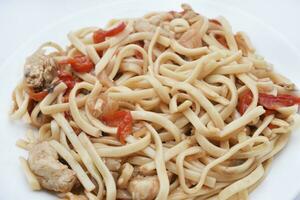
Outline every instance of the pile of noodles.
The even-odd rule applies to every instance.
[[[191,9],[184,4],[185,12],[151,13],[142,18],[156,28],[138,32],[135,27],[137,19],[112,20],[107,27],[112,27],[123,21],[127,26],[122,32],[99,43],[93,43],[92,34],[99,28],[93,27],[83,28],[68,34],[70,45],[65,49],[52,42],[41,45],[40,50],[54,49],[50,54],[58,62],[78,54],[87,55],[96,67],[89,73],[70,72],[79,80],[65,99],[67,87],[64,82],[57,83],[43,100],[34,103],[26,90],[26,84],[24,80],[14,89],[13,97],[15,105],[12,115],[14,119],[22,119],[36,127],[38,132],[28,130],[26,139],[22,139],[17,142],[18,146],[28,150],[37,143],[48,141],[70,168],[75,171],[81,188],[80,194],[88,199],[140,199],[132,196],[128,190],[129,182],[137,176],[143,177],[152,176],[157,178],[159,186],[154,198],[163,200],[170,199],[248,199],[248,194],[259,185],[266,175],[274,156],[287,144],[297,111],[298,105],[276,108],[275,112],[265,115],[266,110],[259,102],[259,92],[273,95],[282,94],[294,94],[294,86],[290,81],[273,71],[272,66],[256,53],[248,37],[242,31],[234,34],[228,22],[222,17],[211,20],[201,15],[185,16]],[[133,120],[132,132],[127,136],[123,145],[117,136],[117,127],[111,127],[92,114],[87,103],[103,94],[117,102],[119,110],[129,110]],[[239,97],[247,90],[251,91],[253,98],[245,113],[239,113],[237,108]],[[40,189],[40,185],[35,175],[30,169],[26,160],[22,158],[22,163],[29,181],[33,189]],[[122,167],[116,172],[110,171],[103,160],[108,158],[121,160]],[[184,42],[201,37],[196,48]],[[63,195],[67,199],[72,199],[72,191]],[[179,38],[190,30],[185,41]],[[161,17],[167,14],[173,15],[170,19]]]

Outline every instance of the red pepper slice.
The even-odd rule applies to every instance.
[[[121,23],[111,29],[107,31],[106,32],[106,37],[111,37],[116,35],[123,31],[126,27],[126,24],[123,22],[121,22]]]
[[[259,96],[259,104],[263,105],[266,108],[271,110],[275,110],[280,107],[296,105],[294,104],[300,104],[300,98],[298,97],[286,94],[280,94],[276,96],[271,95],[267,94],[260,93]]]
[[[100,43],[104,41],[105,41],[106,33],[107,32],[101,29],[98,30],[93,33],[93,39],[94,43]]]
[[[65,60],[60,61],[59,64],[63,65],[68,64],[70,64],[73,70],[80,73],[87,73],[91,71],[94,67],[94,64],[88,56],[82,55],[77,55],[73,57],[75,58],[69,58]]]
[[[106,36],[107,37],[111,37],[116,35],[123,31],[126,27],[126,24],[123,22],[121,22],[121,23],[107,31],[100,29],[94,32],[93,37],[94,43],[99,43],[105,41]]]
[[[94,67],[94,63],[92,62],[88,56],[82,55],[78,55],[69,61],[71,65],[73,70],[80,73],[90,72]]]
[[[125,144],[125,139],[132,131],[132,117],[130,111],[117,111],[112,114],[108,114],[101,117],[101,120],[105,122],[107,125],[115,127],[118,127],[117,134],[117,136],[122,144]]]
[[[58,71],[58,78],[66,84],[69,90],[73,88],[75,84],[75,81],[73,77],[70,73],[63,71]]]
[[[270,124],[269,123],[268,128],[272,129],[277,128],[279,127],[277,125]]]
[[[266,113],[265,111],[264,116],[268,116],[276,113],[276,111],[274,110],[266,110]]]
[[[34,92],[33,90],[29,89],[28,91],[29,97],[35,101],[40,101],[42,100],[47,96],[48,92],[49,91]]]
[[[281,108],[279,107],[291,106],[296,104],[300,104],[300,97],[295,96],[286,94],[279,94],[276,96],[263,93],[259,93],[258,104],[262,105],[267,111],[265,114],[266,115],[274,114],[276,109]],[[242,115],[246,111],[248,107],[251,103],[253,98],[253,96],[250,90],[247,90],[239,96],[239,98],[237,108],[240,114]]]
[[[244,113],[247,109],[251,103],[253,98],[253,96],[250,90],[247,90],[241,94],[238,99],[238,103],[237,107],[238,111],[242,116]]]

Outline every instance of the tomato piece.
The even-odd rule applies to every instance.
[[[117,136],[122,144],[125,144],[125,139],[132,131],[132,117],[130,111],[117,111],[112,114],[108,114],[101,117],[101,120],[105,122],[106,124],[110,126],[117,127]]]
[[[106,33],[107,32],[101,29],[98,30],[93,33],[93,39],[94,43],[100,43],[104,41],[105,41]]]
[[[69,61],[71,65],[73,70],[80,73],[90,72],[94,67],[94,64],[88,56],[82,55],[78,55]]]
[[[105,41],[106,36],[107,37],[111,37],[116,35],[123,31],[126,27],[126,24],[123,22],[122,22],[115,27],[111,28],[111,29],[106,31],[102,29],[100,29],[94,32],[93,35],[93,39],[94,43],[99,43]]]
[[[275,110],[280,107],[291,106],[296,104],[300,104],[300,98],[292,95],[284,94],[279,95],[275,96],[267,94],[260,93],[259,96],[259,104],[260,104],[266,108],[271,110]]]
[[[238,99],[238,103],[237,107],[238,111],[242,116],[244,113],[247,109],[251,103],[253,98],[253,96],[250,90],[247,90],[241,94]]]
[[[271,124],[270,125],[269,123],[268,128],[272,129],[280,127],[279,126]]]
[[[58,71],[58,78],[66,84],[69,90],[73,88],[75,84],[75,81],[73,77],[70,73],[63,71]]]
[[[268,116],[276,113],[276,111],[274,110],[268,110],[268,108],[264,114],[264,116]]]
[[[73,57],[75,58],[71,58],[60,61],[59,64],[62,65],[70,64],[73,70],[80,73],[90,72],[94,67],[94,64],[88,56],[82,55],[77,55]]]
[[[300,104],[300,97],[295,96],[286,94],[280,94],[276,96],[262,93],[259,93],[258,104],[263,106],[266,110],[265,116],[272,115],[270,114],[274,114],[277,112],[275,110],[281,107],[291,106],[296,104]],[[241,115],[245,112],[251,103],[253,98],[253,96],[250,90],[247,90],[239,96],[238,101],[237,109]]]
[[[40,101],[42,100],[47,96],[48,92],[49,91],[34,92],[33,90],[29,89],[28,91],[29,97],[35,101]]]
[[[123,31],[126,27],[126,24],[123,22],[121,22],[121,23],[111,29],[107,31],[106,32],[106,37],[111,37],[116,35]]]

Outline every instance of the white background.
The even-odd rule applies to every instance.
[[[48,1],[36,0],[0,0],[0,64],[24,43],[25,43],[46,27],[59,21],[63,18],[89,8],[101,5],[102,2],[108,2],[108,0],[101,1],[91,0],[87,1],[79,0],[52,0]],[[210,0],[213,1],[219,1],[240,9],[250,14],[255,16],[281,33],[292,43],[299,49],[300,47],[300,30],[299,26],[300,14],[300,0],[287,0],[283,1],[275,0],[239,0]],[[275,51],[274,47],[279,47],[272,45],[273,41],[266,35],[258,46],[266,44],[268,53],[274,52],[274,55],[279,55]],[[13,165],[15,158],[8,158],[9,160],[0,161],[2,172],[9,166]],[[1,175],[0,179],[11,181],[4,183],[11,186],[23,180],[15,180],[14,177],[8,176],[4,179]],[[1,75],[6,72],[4,67],[11,67],[17,69],[22,67],[19,65],[1,66]],[[2,89],[6,82],[0,79],[0,94]],[[300,71],[296,63],[291,73]],[[0,200],[2,200],[3,195],[9,192],[0,190]],[[274,170],[283,176],[288,172]],[[3,127],[0,126],[0,134],[14,134],[12,133],[3,133]],[[6,151],[15,151],[15,147],[10,145],[11,149],[6,149]],[[287,182],[284,182],[281,188],[288,188]],[[15,185],[15,192],[18,193],[18,185]],[[0,100],[8,97],[0,95]],[[164,2],[172,3],[173,1],[169,0]],[[255,33],[258,35],[265,35],[262,33]],[[158,4],[156,10],[160,10]],[[285,70],[284,66],[278,66]],[[277,61],[276,57],[271,60]],[[15,79],[17,76],[10,76]],[[173,7],[179,7],[179,5],[169,7]],[[287,159],[287,157],[282,157],[282,159]],[[2,115],[3,109],[0,109]],[[13,79],[11,82],[16,83]],[[110,18],[114,18],[113,14]],[[284,49],[278,51],[286,51]],[[12,143],[16,142],[13,139]],[[4,153],[9,155],[9,152]],[[18,195],[10,195],[13,196],[20,196]],[[300,157],[300,150],[298,154]],[[268,191],[272,190],[270,187]],[[4,139],[0,144],[5,141]],[[293,74],[289,74],[294,77]],[[289,168],[288,166],[285,170]]]
[[[69,15],[71,15],[81,10],[100,5],[103,2],[107,2],[108,0],[36,0],[0,0],[0,64],[10,55],[23,43],[33,36],[45,27]],[[300,14],[300,0],[211,0],[225,2],[232,6],[237,7],[261,19],[266,23],[272,26],[286,36],[290,41],[294,43],[296,47],[300,48],[300,30],[299,26]],[[168,0],[171,4],[172,0]]]

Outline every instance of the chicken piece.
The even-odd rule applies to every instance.
[[[73,193],[69,192],[67,193],[59,194],[58,196],[62,198],[62,199],[59,200],[88,200],[88,198],[86,196],[82,195],[74,195]]]
[[[200,20],[201,18],[201,16],[192,9],[190,5],[186,4],[182,4],[181,6],[183,10],[182,18],[183,18],[189,22],[191,24],[195,23],[195,22]]]
[[[63,164],[59,162],[58,158],[59,158],[57,153],[54,148],[50,146],[49,142],[42,142],[35,145],[30,149],[29,154],[28,160],[29,166],[32,171],[37,177],[39,181],[43,188],[54,191],[59,192],[69,192],[72,188],[77,180],[76,175],[74,171],[68,168],[68,166]]]
[[[100,94],[97,98],[93,98],[88,100],[87,105],[89,110],[93,116],[97,118],[101,116],[102,115],[110,114],[113,113],[119,109],[119,105],[118,102],[112,99],[105,94]]]
[[[182,7],[184,11],[182,13],[182,18],[184,18],[191,25],[189,29],[181,35],[179,39],[179,43],[188,48],[194,48],[201,47],[202,45],[202,38],[208,28],[208,23],[206,28],[202,26],[206,23],[205,22],[206,18],[193,11],[191,7],[187,4],[182,4]]]
[[[131,200],[132,198],[130,194],[127,190],[119,189],[117,191],[117,199],[127,200]]]
[[[131,164],[126,162],[126,163],[122,165],[121,173],[120,176],[117,181],[117,184],[119,188],[127,188],[129,180],[130,180],[133,174],[134,168]]]
[[[131,194],[133,200],[151,200],[155,198],[159,191],[159,182],[157,176],[144,176],[146,177],[140,176],[138,176],[134,178],[129,182],[128,190]]]
[[[156,26],[152,24],[149,24],[151,23],[147,20],[142,18],[138,19],[137,19],[134,24],[134,30],[137,32],[154,32],[156,28]]]
[[[134,28],[135,32],[150,32],[154,33],[156,29],[159,26],[156,26],[152,24],[147,20],[142,18],[138,19],[137,19],[134,24]],[[174,33],[167,29],[166,28],[165,26],[161,26],[161,32],[160,30],[161,35],[168,37],[174,38]]]
[[[202,23],[203,22],[199,21],[195,23],[187,30],[187,31],[183,33],[181,37],[179,38],[178,42],[184,46],[188,48],[194,48],[201,47],[202,45],[202,34],[200,33],[200,29],[202,25]]]
[[[119,173],[117,172],[111,172],[112,175],[115,182],[117,182],[119,177]]]
[[[163,13],[159,13],[150,17],[149,19],[149,23],[154,25],[157,26],[162,25],[160,24],[166,21],[170,21],[174,18],[172,14],[167,12],[161,12]]]
[[[56,76],[57,72],[57,68],[56,64],[54,60],[51,56],[45,55],[43,50],[39,50],[34,53],[34,54],[27,58],[24,67],[24,74],[26,81],[27,85],[37,91],[40,91],[50,86],[51,83]]]
[[[104,160],[103,158],[105,165],[106,163],[107,168],[111,171],[119,171],[119,170],[121,167],[121,159],[109,158],[105,158]]]

